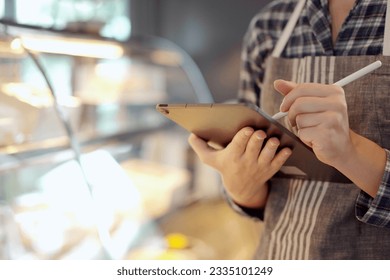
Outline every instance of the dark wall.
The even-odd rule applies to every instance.
[[[235,98],[237,94],[242,40],[251,19],[270,0],[150,0],[131,0],[131,11],[132,29],[134,34],[146,34],[155,35],[169,39],[187,51],[199,66],[216,101],[220,102],[230,99]]]

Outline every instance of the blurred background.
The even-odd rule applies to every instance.
[[[154,109],[157,103],[198,103],[223,102],[233,99],[237,95],[242,40],[251,19],[269,1],[255,0],[129,0],[0,0],[0,259],[251,259],[257,244],[263,225],[248,218],[240,216],[227,206],[222,195],[219,174],[201,163],[187,144],[188,133],[163,117]]]

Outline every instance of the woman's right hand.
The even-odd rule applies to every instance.
[[[209,146],[207,142],[193,134],[189,135],[189,143],[202,162],[217,170],[221,174],[223,182],[227,192],[236,204],[250,208],[260,208],[265,206],[268,194],[268,190],[267,181],[273,177],[280,169],[291,154],[290,148],[285,148],[277,152],[280,143],[277,138],[271,138],[266,141],[267,134],[262,130],[254,131],[250,126],[242,129],[235,135],[230,144],[223,149],[217,150]]]

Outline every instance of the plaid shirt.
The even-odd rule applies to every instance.
[[[340,31],[336,44],[333,47],[327,0],[309,0],[292,35],[281,57],[288,58],[299,58],[307,56],[341,56],[364,55],[382,55],[386,8],[387,0],[357,0],[354,8]],[[299,0],[275,0],[263,9],[252,21],[244,42],[242,57],[242,67],[240,77],[240,83],[239,100],[252,102],[259,104],[262,83],[264,76],[266,58],[272,54],[273,49],[279,38],[296,5]],[[376,197],[372,198],[362,191],[357,199],[356,208],[357,218],[363,222],[382,227],[390,227],[390,152],[387,151],[387,163],[382,182]],[[258,217],[261,213],[244,211],[248,214],[258,213]]]

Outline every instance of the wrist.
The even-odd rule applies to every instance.
[[[257,189],[253,193],[239,194],[229,194],[233,202],[241,207],[253,209],[259,209],[264,208],[268,197],[268,192],[269,190],[267,182],[259,187],[255,188]]]
[[[332,165],[351,180],[355,185],[374,198],[378,191],[384,173],[386,162],[386,151],[380,146],[368,139],[352,131],[350,132],[351,138],[351,145],[345,149],[345,153]]]
[[[342,154],[341,152],[338,157],[332,162],[329,164],[339,170],[341,172],[356,163],[359,151],[359,148],[361,140],[360,137],[362,137],[351,130],[350,130],[349,134],[350,140],[350,144],[345,146]]]

